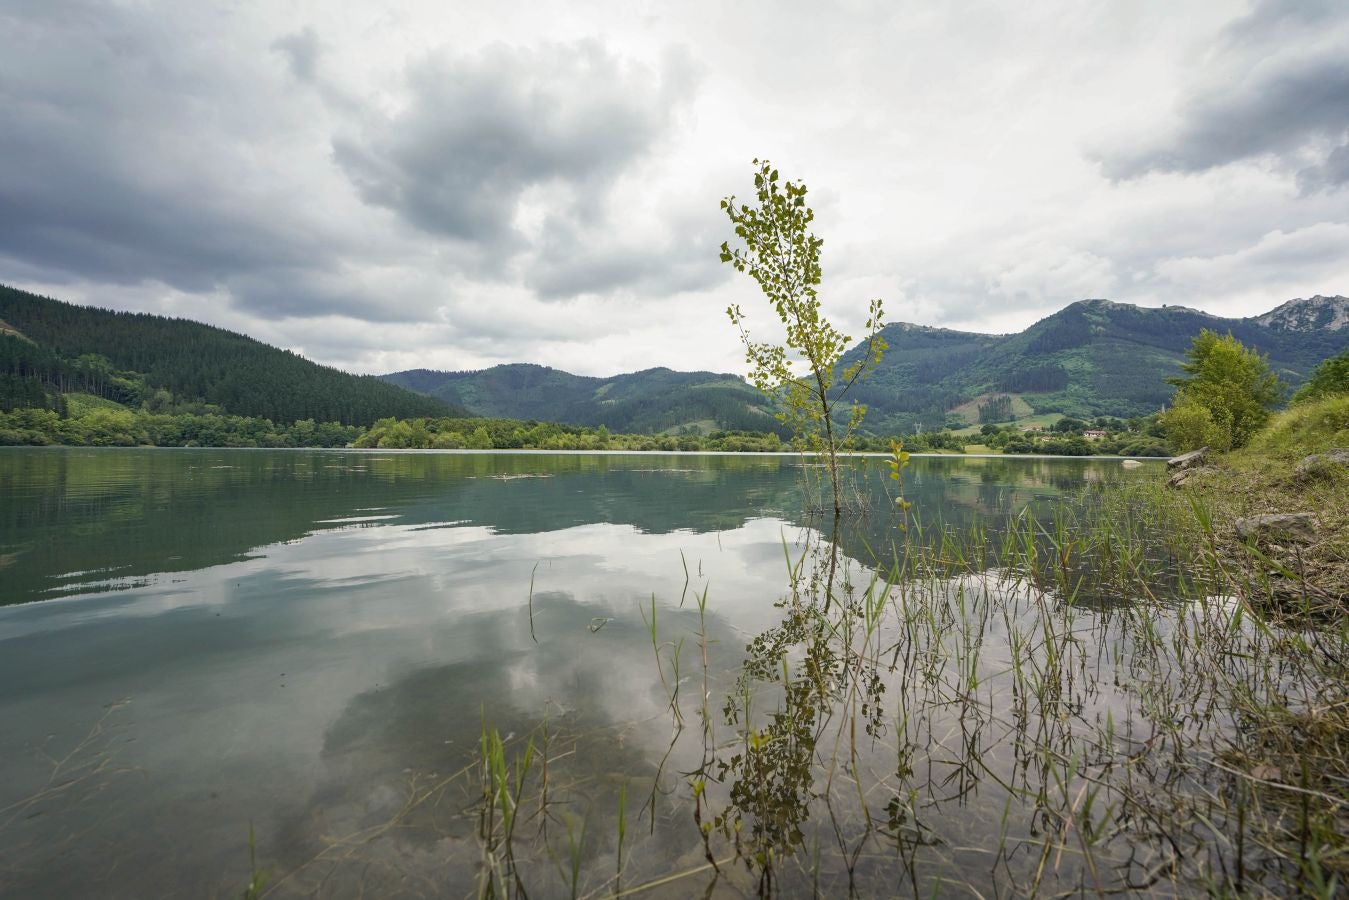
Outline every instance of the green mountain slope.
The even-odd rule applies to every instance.
[[[1174,390],[1165,380],[1177,374],[1192,339],[1204,328],[1234,334],[1240,341],[1268,355],[1272,368],[1294,386],[1322,360],[1349,347],[1349,298],[1316,297],[1291,302],[1261,316],[1232,320],[1181,307],[1145,308],[1103,300],[1079,300],[1018,334],[993,336],[895,323],[883,331],[890,346],[880,367],[857,391],[857,398],[871,407],[866,426],[873,431],[902,433],[941,426],[959,405],[977,409],[977,402],[1005,395],[1023,401],[1035,414],[1056,413],[1087,417],[1105,415],[1128,417],[1153,413],[1169,401]],[[969,412],[959,413],[972,423]]]
[[[357,376],[327,367],[236,333],[190,321],[138,313],[127,313],[77,306],[0,285],[0,320],[8,325],[0,331],[0,406],[58,406],[61,392],[86,392],[136,406],[146,402],[197,402],[215,405],[230,414],[261,417],[287,423],[305,419],[367,425],[382,417],[440,416],[459,412],[441,401],[408,391],[373,376]]]
[[[901,434],[943,427],[947,422],[977,424],[979,404],[1004,396],[1010,399],[1003,407],[1019,417],[1055,413],[1082,417],[1147,415],[1168,403],[1174,390],[1165,380],[1176,375],[1193,338],[1204,328],[1228,332],[1269,356],[1271,366],[1289,383],[1296,386],[1317,363],[1349,347],[1349,300],[1340,296],[1291,301],[1261,316],[1233,320],[1182,307],[1145,308],[1103,300],[1080,300],[1015,335],[989,335],[900,323],[883,329],[889,348],[879,369],[854,389],[853,398],[870,408],[863,430],[876,434]],[[707,428],[777,429],[770,407],[753,389],[734,376],[655,369],[609,378],[589,378],[537,365],[507,365],[474,372],[407,371],[382,376],[396,384],[467,407],[482,415],[557,421],[635,432],[656,432],[694,424]],[[845,366],[861,351],[855,347],[844,359]]]
[[[701,430],[777,430],[778,425],[764,396],[735,376],[708,372],[678,372],[661,367],[608,378],[579,376],[543,366],[516,364],[469,372],[444,372],[419,369],[382,376],[394,384],[464,406],[484,416],[552,421],[591,426],[603,425],[612,430],[633,433],[657,433],[686,427]]]

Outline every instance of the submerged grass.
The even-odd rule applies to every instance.
[[[524,738],[501,738],[485,714],[477,760],[434,796],[474,826],[478,896],[625,896],[693,893],[1030,896],[1097,895],[1337,896],[1349,875],[1349,619],[1318,602],[1307,569],[1271,568],[1271,548],[1233,542],[1225,530],[1233,510],[1193,492],[1169,492],[1159,484],[1102,485],[1042,516],[1027,508],[1004,527],[955,532],[913,519],[881,557],[863,564],[843,552],[846,530],[784,544],[787,585],[778,622],[749,641],[739,665],[726,672],[710,663],[709,591],[696,592],[697,629],[675,635],[653,599],[641,605],[656,669],[651,683],[667,697],[671,741],[655,771],[606,769],[603,747],[619,734],[562,734],[546,722]],[[693,637],[696,674],[681,662],[687,637]],[[1288,580],[1302,584],[1300,609],[1289,605]],[[630,819],[629,791],[647,799]],[[287,876],[271,881],[263,896],[285,885]]]
[[[87,731],[69,746],[59,746],[52,734],[31,748],[31,760],[3,759],[7,778],[17,772],[21,765],[32,765],[39,774],[33,790],[0,805],[0,897],[17,892],[14,881],[28,870],[59,866],[63,857],[79,849],[100,820],[109,818],[116,813],[99,802],[101,795],[124,787],[126,776],[143,776],[143,771],[119,762],[118,746],[125,740],[126,712],[132,701],[122,699],[106,704],[98,718]],[[43,827],[62,810],[74,810],[78,815],[76,827],[51,829]]]

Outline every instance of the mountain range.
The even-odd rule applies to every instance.
[[[626,433],[655,433],[685,429],[700,432],[719,430],[775,431],[779,428],[770,399],[735,375],[706,372],[679,372],[660,367],[606,378],[580,376],[540,365],[514,364],[467,372],[446,372],[418,369],[382,376],[392,383],[492,417],[565,422],[578,425],[599,426]]]
[[[307,418],[366,426],[383,417],[483,416],[568,423],[636,433],[731,430],[778,430],[771,401],[734,374],[649,369],[606,378],[576,375],[539,365],[517,364],[456,373],[417,369],[377,377],[351,375],[233,332],[185,320],[77,306],[0,285],[0,410],[28,406],[62,407],[63,393],[92,393],[128,406],[202,404],[207,408],[286,423]],[[1186,350],[1202,328],[1228,333],[1267,356],[1272,369],[1294,387],[1320,362],[1349,348],[1349,297],[1317,296],[1288,302],[1261,315],[1231,320],[1181,306],[1146,308],[1099,299],[1077,301],[1016,334],[991,335],[903,323],[887,325],[882,333],[890,345],[879,367],[854,389],[855,399],[869,406],[865,430],[882,435],[1057,414],[1081,417],[1147,415],[1165,406],[1174,392],[1165,379],[1179,374]],[[862,351],[854,347],[844,358],[844,365]]]
[[[1349,347],[1349,298],[1318,296],[1292,300],[1262,315],[1232,320],[1182,306],[1148,308],[1101,299],[1079,300],[1016,334],[992,335],[902,323],[887,325],[882,333],[889,345],[880,367],[854,389],[855,398],[869,407],[864,429],[879,434],[901,434],[980,422],[980,405],[1005,411],[1002,421],[1049,413],[1082,417],[1147,415],[1165,406],[1175,390],[1165,379],[1178,375],[1187,349],[1202,328],[1231,334],[1267,356],[1272,369],[1293,386],[1321,361]],[[660,368],[606,378],[579,376],[537,365],[504,365],[477,371],[443,372],[419,369],[382,376],[395,384],[495,417],[550,419],[627,431],[774,427],[769,404],[737,376],[707,372],[682,373]],[[846,365],[861,351],[856,346],[843,358]]]
[[[858,400],[870,405],[869,426],[881,433],[908,433],[918,426],[978,422],[978,405],[1005,396],[1018,416],[1058,413],[1080,417],[1109,416],[1130,417],[1154,413],[1168,403],[1175,390],[1165,379],[1181,374],[1180,366],[1194,337],[1203,329],[1232,334],[1245,345],[1265,354],[1272,369],[1290,385],[1296,385],[1322,360],[1349,348],[1349,298],[1318,296],[1290,301],[1262,315],[1238,319],[1221,317],[1183,306],[1143,307],[1101,299],[1077,301],[1016,334],[990,335],[903,324],[888,325],[882,333],[890,344],[880,368],[858,389]]]

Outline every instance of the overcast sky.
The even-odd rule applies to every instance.
[[[725,194],[752,195],[752,157],[765,157],[810,187],[823,254],[825,309],[855,335],[870,297],[882,297],[888,320],[993,332],[1016,331],[1072,301],[1093,296],[1152,306],[1175,302],[1231,317],[1256,314],[1294,297],[1349,292],[1349,3],[1143,0],[957,3],[492,2],[255,2],[0,0],[0,281],[73,302],[180,316],[222,325],[347,370],[466,369],[523,360],[599,376],[653,366],[744,371],[738,339],[723,310],[738,301],[766,337],[772,314],[748,278],[719,263],[716,249],[730,232],[717,204]]]

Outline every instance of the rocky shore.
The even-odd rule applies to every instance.
[[[1247,583],[1267,589],[1270,599],[1284,607],[1291,603],[1339,617],[1349,612],[1349,448],[1336,447],[1310,453],[1262,454],[1257,449],[1217,455],[1207,447],[1168,460],[1168,487],[1179,492],[1192,492],[1208,509],[1212,539],[1223,561],[1244,569]]]

